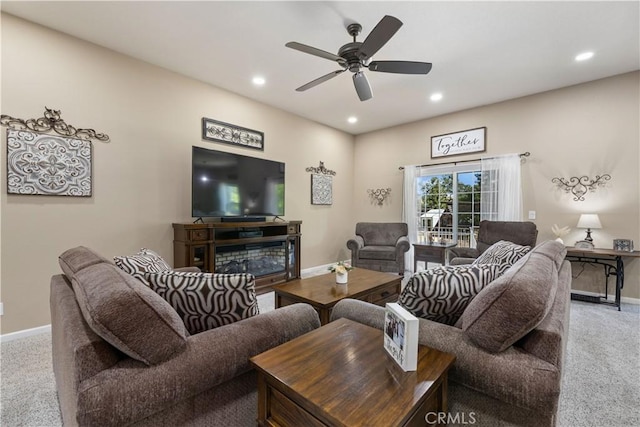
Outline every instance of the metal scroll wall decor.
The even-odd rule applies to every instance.
[[[552,183],[555,183],[558,187],[568,193],[570,193],[574,196],[573,201],[585,201],[585,196],[589,191],[593,192],[599,187],[603,186],[612,178],[608,173],[603,175],[597,175],[592,179],[587,176],[577,177],[572,177],[567,180],[561,177],[556,177],[552,179]]]
[[[382,188],[378,189],[368,189],[367,191],[371,199],[372,203],[376,203],[381,206],[384,202],[391,192],[391,188]]]
[[[44,118],[24,120],[5,115],[0,116],[0,124],[7,127],[7,194],[32,195],[50,195],[88,197],[92,195],[92,139],[109,142],[109,136],[91,129],[79,129],[66,123],[60,117],[60,111],[51,109],[45,107]],[[46,134],[48,132],[58,135]]]
[[[305,170],[312,173],[311,178],[311,205],[332,205],[332,177],[336,175],[336,172],[328,169],[324,166],[324,164],[321,160],[318,167],[307,167]]]
[[[264,133],[211,119],[202,117],[202,135],[203,139],[260,150],[264,150]]]

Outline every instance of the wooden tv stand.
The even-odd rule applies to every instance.
[[[174,235],[174,268],[195,266],[206,272],[247,272],[256,275],[256,290],[258,294],[270,291],[273,285],[300,278],[300,257],[301,221],[289,221],[287,222],[222,222],[200,223],[173,223]]]

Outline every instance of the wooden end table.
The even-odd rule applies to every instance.
[[[258,371],[258,426],[366,426],[370,427],[409,426],[424,426],[427,413],[447,411],[447,374],[456,357],[425,346],[419,346],[417,371],[404,372],[383,349],[383,331],[346,319],[339,319],[331,323],[250,359]]]
[[[428,262],[437,263],[444,265],[446,264],[446,255],[447,249],[457,246],[457,243],[434,243],[413,244],[414,250],[414,273],[417,272],[417,261],[424,261],[426,270]]]
[[[380,272],[359,268],[355,268],[349,272],[348,284],[345,291],[340,290],[335,284],[335,273],[330,273],[303,279],[297,279],[273,287],[275,294],[275,309],[296,303],[306,303],[312,305],[318,312],[322,326],[329,323],[331,311],[335,304],[344,298],[356,299],[383,306],[388,302],[396,302],[400,294],[402,277],[397,274]]]

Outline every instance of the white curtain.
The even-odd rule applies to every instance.
[[[404,169],[403,200],[403,222],[407,223],[408,227],[408,235],[411,245],[409,251],[405,253],[405,270],[413,271],[413,243],[416,243],[417,231],[416,211],[417,202],[416,197],[417,193],[416,184],[416,179],[418,175],[418,167],[414,166],[405,166]]]
[[[481,164],[482,175],[481,184],[481,190],[482,194],[481,203],[481,220],[506,221],[522,221],[522,205],[521,174],[520,170],[521,160],[519,154],[511,154],[492,158],[482,159]]]

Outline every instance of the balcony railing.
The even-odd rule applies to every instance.
[[[440,242],[456,242],[458,247],[475,247],[475,243],[477,239],[478,231],[478,226],[461,228],[457,231],[457,239],[454,239],[454,231],[452,227],[437,227],[433,229],[418,229],[417,243]]]

